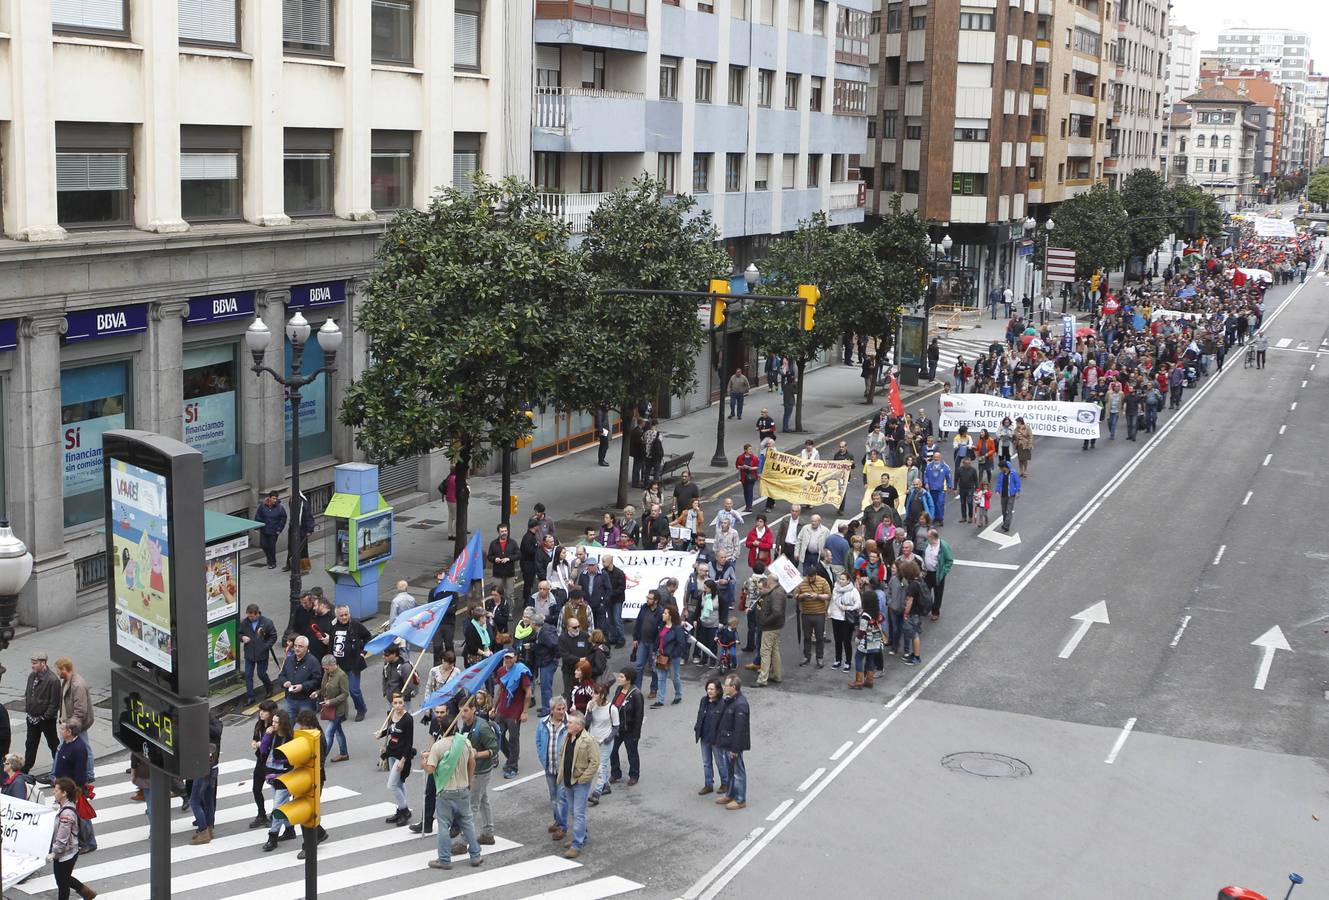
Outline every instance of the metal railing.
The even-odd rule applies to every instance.
[[[547,213],[562,219],[569,224],[573,232],[579,234],[585,232],[591,213],[609,196],[609,192],[568,194],[556,193],[541,193],[537,195],[542,209]]]
[[[861,186],[863,181],[851,181],[847,182],[834,182],[829,185],[829,209],[836,210],[855,209],[862,205]]]
[[[567,127],[567,97],[579,97],[630,100],[644,100],[643,92],[619,90],[577,87],[536,86],[534,97],[534,111],[535,127],[547,129],[562,129]]]

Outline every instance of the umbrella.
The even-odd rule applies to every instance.
[[[1037,334],[1037,329],[1031,325],[1026,327],[1026,328],[1023,332],[1024,335],[1032,336]]]
[[[1195,296],[1197,290],[1193,287],[1189,286],[1179,291],[1177,296],[1181,299],[1186,299]]]
[[[1078,328],[1075,332],[1075,336],[1080,337],[1092,336],[1096,333],[1093,328],[1085,326]]]
[[[1037,339],[1034,334],[1027,333],[1020,336],[1020,343],[1023,348],[1028,348],[1031,343]]]

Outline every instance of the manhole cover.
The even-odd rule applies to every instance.
[[[984,752],[968,751],[948,755],[942,758],[941,764],[950,771],[973,775],[985,778],[1018,778],[1032,775],[1032,769],[1028,764],[1016,758],[1000,754]]]

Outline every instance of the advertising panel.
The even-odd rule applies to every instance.
[[[172,598],[170,594],[172,556],[169,538],[167,477],[118,459],[112,459],[110,471],[110,515],[112,551],[116,557],[112,563],[116,612],[115,639],[118,645],[144,660],[168,672],[175,672],[175,651],[172,638]]]

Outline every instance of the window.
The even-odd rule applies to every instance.
[[[678,72],[678,58],[661,56],[659,75],[659,100],[677,100]]]
[[[743,20],[747,18],[747,6],[748,0],[730,0],[731,17],[735,19]]]
[[[63,514],[65,528],[104,519],[104,513],[101,434],[108,430],[133,426],[130,364],[126,360],[93,365],[62,369],[60,378],[61,426],[60,438],[63,449]]]
[[[880,163],[881,175],[881,189],[893,192],[896,188],[896,165],[893,163]]]
[[[473,189],[475,176],[480,170],[481,146],[482,134],[455,132],[453,143],[453,186],[468,193]]]
[[[708,193],[710,176],[713,154],[709,153],[695,153],[693,157],[693,167],[692,190],[694,194]]]
[[[581,86],[586,89],[604,90],[606,83],[605,79],[606,59],[605,51],[600,50],[582,49],[582,69]]]
[[[579,187],[580,193],[599,193],[604,191],[604,153],[583,153],[581,157]]]
[[[842,5],[837,8],[835,60],[847,64],[868,65],[868,45],[871,15],[867,12],[850,9]]]
[[[910,30],[924,30],[926,27],[926,15],[911,15],[910,20]]]
[[[1222,149],[1231,149],[1231,135],[1224,135],[1222,139]]]
[[[375,63],[397,64],[409,66],[413,63],[414,7],[412,0],[372,0],[371,20],[372,40],[371,57]]]
[[[769,108],[772,104],[773,85],[774,73],[772,70],[759,69],[758,90],[758,106]]]
[[[1073,49],[1078,52],[1094,56],[1098,56],[1100,52],[1100,38],[1098,34],[1081,27],[1074,28]]]
[[[1206,144],[1206,138],[1204,134],[1198,134],[1196,141],[1196,148],[1205,148]]]
[[[56,123],[57,216],[59,224],[66,227],[103,227],[131,224],[133,198],[131,181],[132,127],[127,125]]]
[[[238,343],[232,343],[186,349],[183,354],[183,433],[185,442],[203,454],[204,487],[211,487],[241,480],[243,476],[240,435],[240,408],[237,402],[237,385],[240,369],[237,363]]]
[[[833,112],[839,114],[866,115],[867,95],[867,83],[851,81],[835,78],[834,85]]]
[[[820,187],[820,172],[821,154],[809,154],[808,158],[807,177],[807,187],[812,188]]]
[[[534,183],[538,191],[545,192],[557,192],[561,190],[561,162],[562,158],[560,153],[535,151],[534,155]]]
[[[236,220],[242,218],[242,200],[240,154],[242,139],[241,129],[235,127],[193,126],[181,126],[181,216],[189,222]]]
[[[698,1],[697,8],[699,12],[710,13],[714,13],[714,7],[712,3]]]
[[[671,194],[675,193],[676,183],[676,172],[678,153],[657,153],[657,178],[662,184],[666,193]]]
[[[1223,159],[1221,162],[1221,170],[1224,174],[1229,172],[1230,161],[1227,159]]]
[[[701,103],[710,103],[712,96],[712,80],[714,63],[698,61],[695,65],[695,101]]]
[[[798,105],[800,75],[787,72],[785,82],[785,98],[784,103],[786,109],[797,109]]]
[[[902,183],[901,190],[905,193],[919,193],[919,174],[918,170],[902,170]]]
[[[1031,134],[1038,136],[1046,136],[1046,124],[1045,122],[1046,114],[1045,110],[1036,109],[1031,111]]]
[[[769,190],[769,174],[771,159],[771,154],[756,154],[755,160],[754,183],[754,190],[759,191],[765,191]]]
[[[897,33],[901,32],[902,16],[901,4],[897,3],[893,3],[888,5],[886,17],[886,29],[887,33]]]
[[[821,112],[823,103],[822,99],[824,90],[824,77],[820,76],[811,76],[810,81],[810,96],[809,107],[812,112]]]
[[[886,110],[883,114],[882,130],[881,137],[888,138],[894,139],[897,135],[897,129],[898,115],[896,110]]]
[[[330,426],[334,408],[331,396],[331,383],[326,373],[319,375],[301,390],[300,421],[301,461],[310,461],[332,455],[332,435]],[[300,368],[301,374],[310,375],[324,366],[325,358],[321,347],[312,334],[305,343]],[[287,466],[291,461],[291,431],[292,421],[290,403],[285,403],[285,436],[284,459]],[[292,374],[292,346],[288,340],[284,340],[285,355],[284,374],[289,378]],[[312,312],[307,311],[314,331],[322,324]]]
[[[758,24],[767,25],[774,25],[775,21],[775,0],[752,0],[755,4],[756,9],[754,21]]]
[[[1065,163],[1058,163],[1058,172],[1057,181],[1059,184],[1064,183],[1065,177]]]
[[[334,135],[332,130],[287,128],[285,134],[284,179],[285,209],[288,216],[324,216],[333,214],[334,187],[333,155]]]
[[[181,44],[197,44],[238,47],[238,0],[178,0],[178,20],[179,36]]]
[[[726,192],[739,192],[743,190],[743,183],[742,178],[744,154],[740,153],[726,153],[725,187]]]
[[[921,124],[905,124],[905,139],[910,140],[921,140],[921,135],[922,129]]]
[[[796,32],[801,30],[802,0],[787,0],[787,30]]]
[[[973,12],[961,11],[959,21],[959,30],[994,31],[994,15],[989,12]]]
[[[456,0],[454,12],[454,69],[479,70],[481,66],[480,41],[481,23],[481,0]]]
[[[796,181],[796,172],[797,154],[784,154],[782,158],[782,189],[789,190],[794,189]]]
[[[51,7],[53,30],[59,32],[89,33],[125,37],[129,35],[128,0],[52,0]]]
[[[812,24],[812,33],[815,35],[825,35],[825,23],[828,5],[827,0],[814,0]]]
[[[985,142],[989,140],[989,129],[986,127],[957,127],[954,131],[954,140],[957,142]]]
[[[952,194],[966,196],[985,195],[987,174],[983,173],[954,173],[952,179]]]
[[[1217,160],[1212,158],[1208,160],[1208,170],[1212,173],[1216,171]]]
[[[745,77],[746,71],[745,67],[730,64],[728,76],[728,104],[742,106],[745,101]]]
[[[371,137],[371,207],[377,211],[392,211],[412,206],[413,184],[413,159],[414,133],[407,131],[374,130]]]
[[[833,183],[843,182],[846,177],[846,154],[831,154],[830,175],[830,181]]]
[[[331,57],[333,53],[333,0],[283,0],[283,42],[285,53]]]

